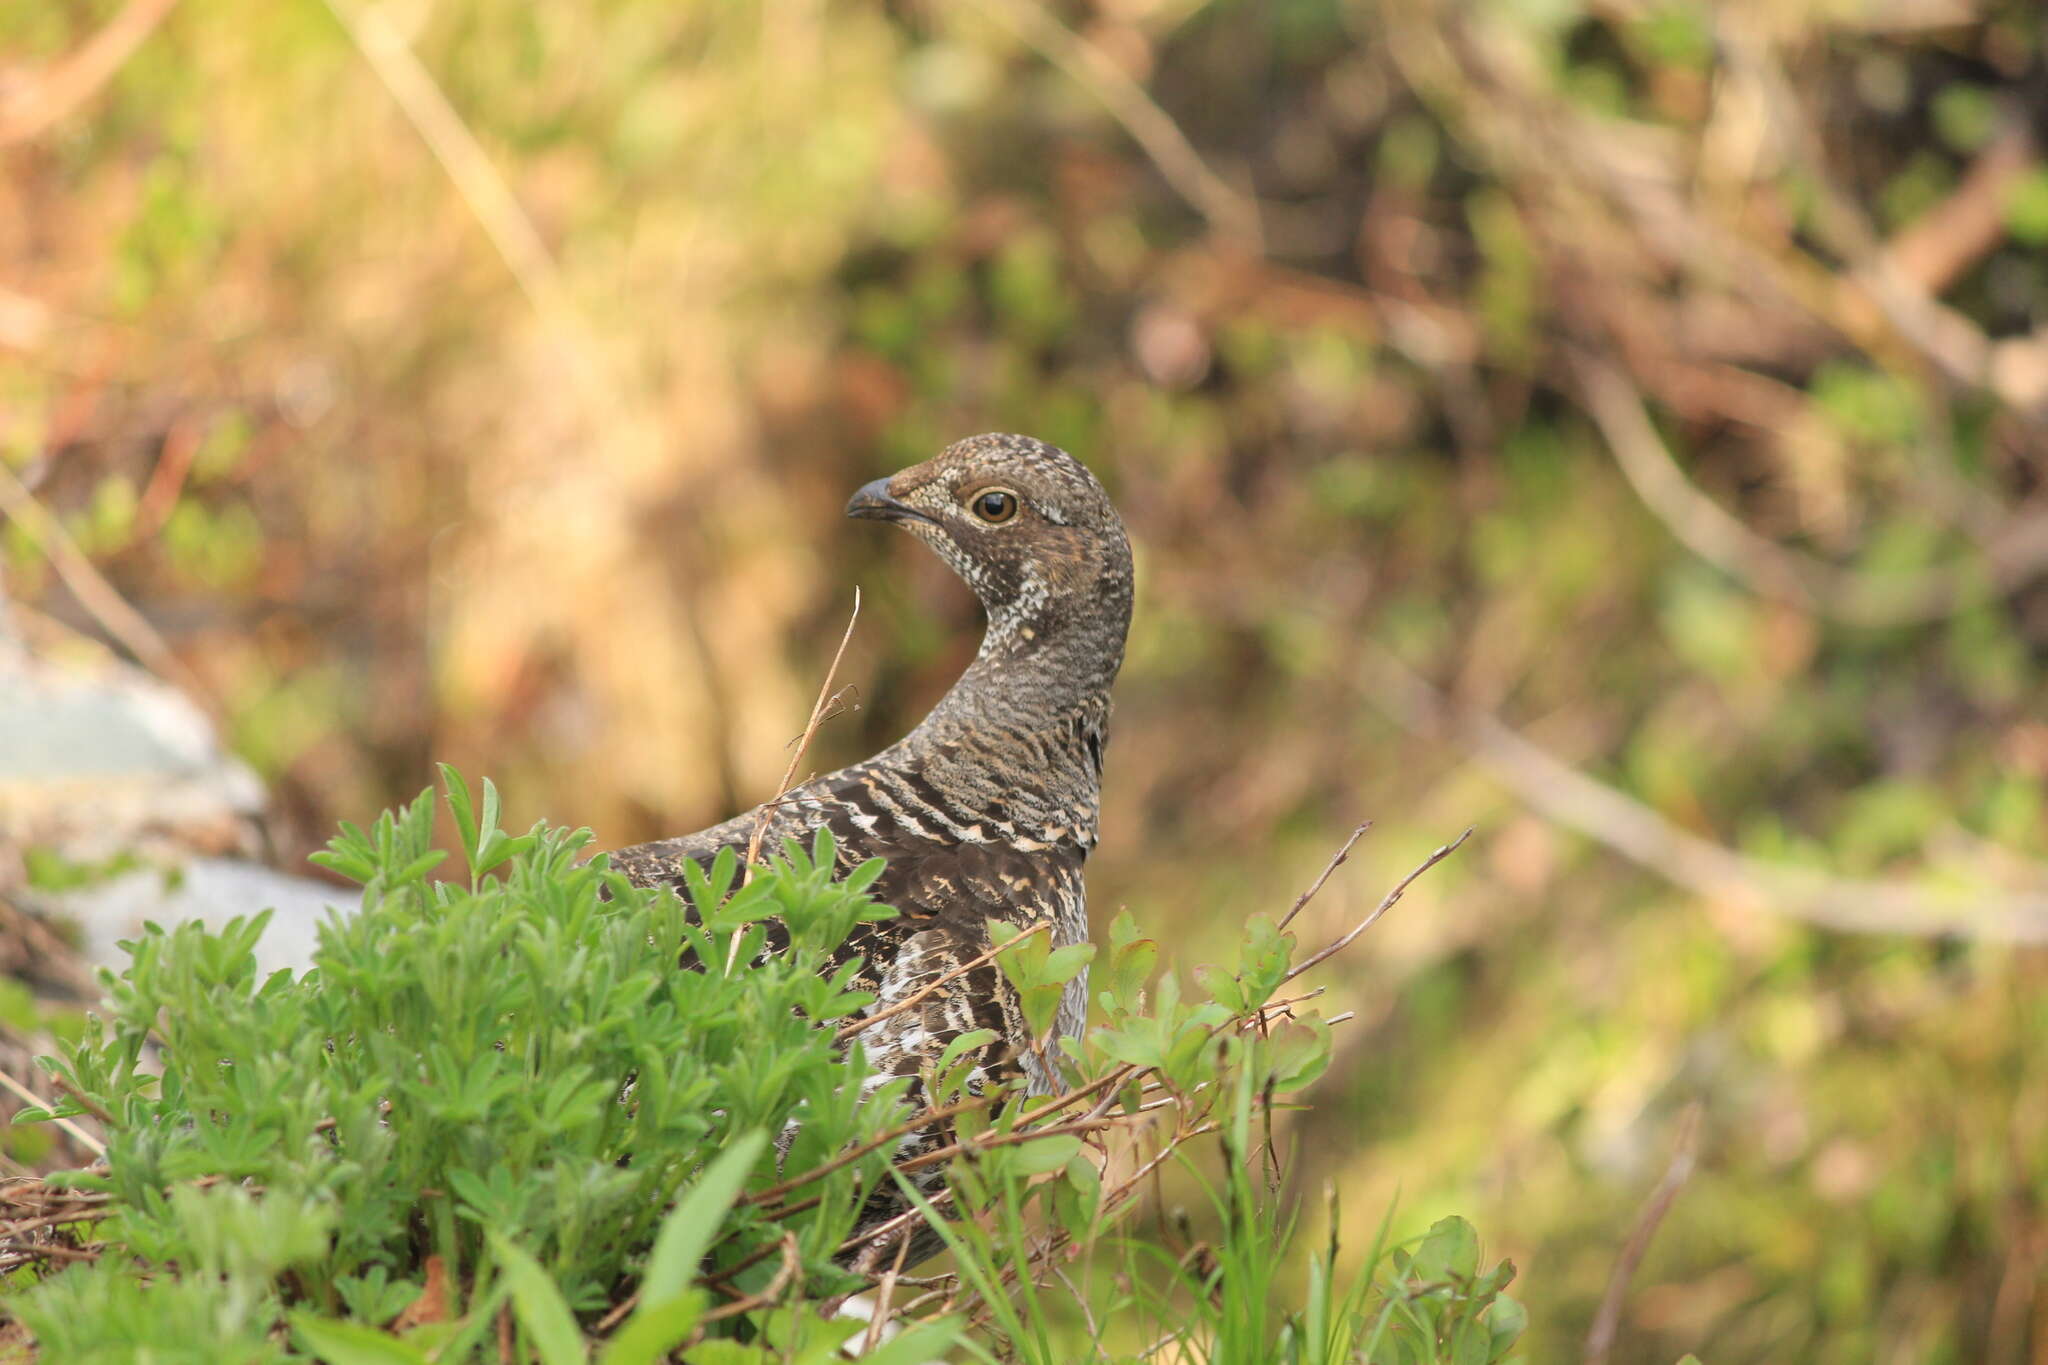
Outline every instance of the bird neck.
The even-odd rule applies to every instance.
[[[1106,696],[1120,669],[1131,610],[1127,597],[1107,603],[1093,603],[1085,613],[1066,614],[1055,603],[1032,612],[1019,605],[993,609],[977,655],[953,691],[973,693],[1017,715],[1020,720],[1027,715],[1049,722],[1062,720],[1074,707]]]
[[[975,716],[1030,730],[1065,729],[1081,714],[1106,713],[1107,696],[1121,666],[1130,616],[1130,593],[1112,588],[1084,603],[1024,595],[1021,601],[990,606],[987,628],[976,657],[939,707],[951,704]]]
[[[978,655],[951,689],[901,744],[907,752],[955,771],[964,764],[999,774],[1014,768],[1047,785],[1042,793],[1057,810],[1047,810],[1049,824],[1087,824],[1086,842],[1092,842],[1092,823],[1110,711],[1109,690],[1121,665],[1130,612],[1128,594],[1117,594],[1072,617],[1042,610],[1030,615],[994,609]]]

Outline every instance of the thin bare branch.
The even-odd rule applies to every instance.
[[[1372,822],[1368,820],[1357,825],[1346,840],[1332,856],[1311,885],[1298,897],[1277,927],[1284,931],[1300,912],[1320,891],[1334,871],[1346,861],[1351,850],[1372,826]]]
[[[1717,47],[1723,56],[1724,79],[1749,85],[1770,118],[1776,138],[1795,158],[1813,196],[1811,222],[1827,247],[1846,262],[1848,269],[1837,277],[1835,318],[1866,344],[1879,339],[1863,316],[1873,313],[1919,357],[1956,384],[1994,388],[1990,345],[1982,329],[1962,312],[1942,304],[1935,296],[1944,282],[1935,268],[1951,264],[1938,258],[1930,235],[1896,244],[1917,249],[1911,256],[1883,242],[1857,199],[1836,184],[1818,131],[1822,121],[1803,108],[1796,85],[1779,56],[1777,39],[1751,16],[1723,11],[1716,26]],[[1988,251],[2004,233],[2002,177],[2018,178],[2032,157],[2032,140],[2025,113],[2008,109],[1986,157],[1976,166],[1992,184],[1975,188],[1989,203],[1973,210],[1966,199],[1953,199],[1962,216],[1989,220],[1972,226],[1977,242],[1940,243],[1966,260],[1969,250]],[[1924,226],[1953,238],[1959,224],[1932,222]]]
[[[1835,878],[1819,872],[1756,860],[1680,828],[1635,799],[1584,774],[1526,738],[1489,713],[1453,708],[1441,693],[1384,649],[1365,641],[1362,694],[1398,724],[1422,734],[1455,736],[1471,758],[1533,809],[1705,899],[1740,902],[1845,932],[1960,935],[1998,941],[2048,942],[2048,892],[1954,894],[1893,882]]]
[[[1089,1133],[1128,1122],[1124,1116],[1105,1116],[1097,1118],[1082,1118],[1039,1127],[1003,1132],[991,1130],[969,1139],[957,1141],[896,1163],[895,1170],[908,1173],[941,1163],[967,1152],[978,1152],[1025,1143],[1046,1137]]]
[[[1256,256],[1264,254],[1264,239],[1257,200],[1230,185],[1208,166],[1172,118],[1098,46],[1070,30],[1037,0],[990,0],[985,9],[1099,101],[1140,146],[1172,188],[1207,220],[1212,230]]]
[[[961,1101],[939,1109],[922,1111],[911,1120],[806,1171],[786,1179],[767,1189],[743,1196],[738,1202],[742,1205],[762,1205],[813,1182],[858,1160],[871,1152],[892,1144],[922,1128],[994,1104],[996,1097],[991,1095]]]
[[[50,129],[97,94],[158,26],[173,7],[177,0],[130,0],[119,13],[76,50],[35,78],[13,89],[0,89],[0,147],[26,141]]]
[[[1703,1108],[1698,1100],[1689,1104],[1679,1120],[1679,1132],[1671,1160],[1660,1182],[1646,1202],[1612,1270],[1603,1298],[1587,1337],[1583,1357],[1584,1365],[1605,1365],[1616,1336],[1629,1285],[1659,1226],[1694,1172]]]
[[[356,0],[324,0],[377,78],[414,128],[488,238],[560,356],[592,437],[627,450],[660,440],[660,427],[642,386],[623,377],[571,293],[560,266],[534,222],[454,106],[381,7]],[[684,618],[680,639],[708,679],[719,676],[700,595],[686,578],[674,598]],[[709,692],[713,711],[723,708],[716,685]]]
[[[843,1043],[885,1020],[904,1013],[955,980],[995,960],[998,956],[1037,934],[1051,931],[1050,921],[1031,926],[1003,944],[993,947],[969,961],[947,972],[902,1000],[882,1010],[862,1016],[839,1029],[835,1035],[834,1043]]]
[[[113,1123],[113,1117],[107,1109],[95,1099],[87,1094],[68,1078],[60,1074],[53,1073],[51,1077],[53,1084],[71,1098],[93,1117],[103,1123],[109,1124]]]
[[[704,1315],[698,1322],[705,1324],[736,1316],[775,1303],[790,1285],[801,1265],[798,1242],[794,1233],[785,1232],[780,1242],[782,1261],[774,1277],[761,1291],[740,1298]]]
[[[2007,238],[2007,202],[2014,188],[2037,164],[2036,137],[2027,119],[2017,111],[2008,111],[1994,136],[1978,152],[1955,189],[1930,208],[1910,221],[1884,243],[1881,254],[1886,267],[1908,286],[1936,297]]]
[[[912,1239],[904,1238],[899,1241],[893,1262],[880,1281],[876,1303],[866,1331],[860,1353],[864,1356],[870,1354],[882,1343],[884,1330],[887,1324],[895,1288],[903,1270]]]
[[[790,790],[796,771],[825,716],[833,696],[832,685],[857,623],[861,604],[860,590],[856,586],[851,612],[841,640],[823,679],[810,716],[773,797],[760,808],[749,842],[745,862],[749,869],[758,863],[760,847],[772,809]],[[734,940],[734,952],[739,941],[737,935]]]
[[[2010,591],[2048,570],[2048,513],[2017,517],[1989,541],[1983,563],[1868,576],[1793,551],[1755,532],[1691,484],[1652,425],[1640,394],[1615,365],[1586,353],[1574,357],[1574,367],[1586,405],[1633,490],[1681,544],[1754,592],[1851,624],[1878,627],[1918,623],[1949,616],[1988,580],[1997,590]]]
[[[196,705],[217,719],[220,711],[204,681],[177,657],[151,623],[132,607],[81,551],[57,519],[10,468],[0,462],[0,511],[36,543],[74,596],[111,637],[154,674],[182,690]]]
[[[531,304],[549,327],[574,344],[568,346],[576,379],[602,407],[611,405],[613,384],[596,356],[595,341],[570,301],[558,265],[533,222],[463,120],[382,8],[349,0],[325,0],[329,8],[451,180]]]
[[[107,1150],[105,1144],[66,1118],[52,1118],[52,1123],[82,1148],[92,1153],[96,1157],[105,1157]],[[0,1085],[28,1104],[41,1108],[49,1107],[52,1101],[39,1096],[5,1071],[0,1071]]]
[[[1341,937],[1290,969],[1283,980],[1291,981],[1347,947],[1389,911],[1400,899],[1410,885],[1422,875],[1449,856],[1471,837],[1473,830],[1468,828],[1453,841],[1436,849],[1389,891],[1372,912]]]
[[[924,1224],[927,1217],[923,1210],[912,1207],[843,1241],[836,1250],[837,1255],[846,1256],[858,1252],[872,1253],[855,1262],[856,1268],[865,1260],[868,1266],[867,1274],[872,1272],[873,1257],[887,1251],[898,1238],[906,1244],[909,1240],[902,1235]],[[954,1190],[948,1187],[936,1192],[927,1202],[937,1211],[954,1202]]]

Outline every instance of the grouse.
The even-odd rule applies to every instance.
[[[759,827],[764,847],[830,830],[841,876],[874,856],[887,861],[872,894],[900,916],[863,927],[841,952],[864,959],[858,985],[876,996],[869,1013],[887,1011],[988,950],[990,918],[1025,927],[1049,922],[1055,947],[1086,941],[1088,930],[1081,868],[1097,841],[1100,784],[1113,681],[1121,664],[1132,605],[1132,562],[1122,522],[1096,478],[1067,452],[1027,436],[990,434],[959,441],[935,457],[858,489],[845,514],[897,523],[935,550],[978,595],[988,618],[981,649],[955,685],[907,736],[866,761],[805,782],[774,801],[700,832],[615,851],[610,864],[636,885],[680,884],[686,862],[707,863],[724,847],[744,856]],[[964,1032],[989,1027],[998,1039],[971,1059],[992,1075],[1014,1066],[1035,1094],[1057,1084],[1033,1048],[1013,991],[997,967],[983,964],[861,1035],[873,1081],[919,1073]],[[1087,1001],[1085,973],[1066,986],[1055,1021],[1060,1036],[1079,1033]]]

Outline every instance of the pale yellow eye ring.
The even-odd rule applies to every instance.
[[[988,488],[976,492],[969,500],[969,507],[976,517],[988,524],[1001,524],[1014,518],[1022,502],[1016,493],[1004,488]]]

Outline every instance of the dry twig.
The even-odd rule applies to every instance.
[[[533,222],[451,103],[381,7],[351,0],[325,0],[329,8],[448,176],[538,314],[568,345],[573,372],[595,412],[619,410],[613,383],[599,358],[596,343],[571,302],[558,265]]]
[[[1633,798],[1588,776],[1522,736],[1490,713],[1456,708],[1437,690],[1384,649],[1365,642],[1363,695],[1397,724],[1423,735],[1455,735],[1471,758],[1536,811],[1591,838],[1654,873],[1708,900],[1737,900],[1838,931],[1927,935],[1954,934],[1997,941],[2048,942],[2048,891],[1955,897],[1901,883],[1837,878],[1806,869],[1762,862],[1683,830]]]
[[[1650,421],[1640,394],[1615,365],[1589,354],[1575,356],[1574,367],[1588,409],[1633,490],[1681,544],[1754,592],[1851,624],[1880,628],[1946,618],[1966,602],[1987,578],[1997,591],[2011,591],[2048,569],[2048,513],[2017,517],[1988,544],[1984,564],[1867,576],[1791,550],[1753,531],[1688,482]]]
[[[1645,1205],[1612,1270],[1603,1298],[1587,1337],[1583,1357],[1585,1365],[1605,1365],[1614,1340],[1631,1281],[1655,1233],[1695,1169],[1702,1105],[1694,1100],[1681,1116],[1677,1141],[1667,1170]]]
[[[47,69],[40,77],[12,90],[0,92],[0,146],[23,142],[50,129],[101,90],[175,5],[176,0],[130,0],[118,14],[76,50]]]
[[[837,1043],[843,1043],[881,1022],[909,1010],[948,984],[993,961],[1001,954],[1042,932],[1050,932],[1052,925],[1048,922],[1033,925],[1006,942],[991,948],[967,962],[947,972],[902,1000],[884,1009],[861,1016],[838,1030],[833,1040]]]
[[[1473,830],[1469,827],[1453,841],[1436,849],[1391,889],[1371,913],[1338,939],[1291,968],[1282,980],[1291,981],[1345,948],[1374,924],[1397,903],[1410,885],[1423,874],[1449,856],[1471,837]]]
[[[991,0],[986,9],[1069,77],[1097,98],[1138,144],[1172,188],[1207,220],[1211,228],[1255,256],[1264,252],[1258,201],[1227,183],[1208,166],[1172,118],[1100,48],[1061,24],[1038,0]]]
[[[755,822],[744,863],[750,869],[758,863],[760,847],[769,818],[775,806],[790,790],[798,767],[826,714],[832,698],[832,685],[857,623],[861,602],[860,590],[856,586],[852,609],[842,638],[825,675],[805,728],[771,800],[763,804]],[[735,936],[734,952],[739,941]]]
[[[911,1242],[907,1237],[899,1241],[894,1260],[880,1281],[874,1309],[864,1336],[860,1355],[871,1354],[882,1342],[896,1285],[902,1273]]]
[[[121,596],[76,544],[56,518],[9,467],[0,462],[0,510],[36,543],[74,596],[102,627],[148,669],[185,692],[190,699],[217,720],[221,712],[204,682],[174,654],[154,626]]]
[[[95,1253],[86,1235],[90,1227],[109,1216],[108,1195],[52,1188],[38,1177],[0,1181],[0,1276],[24,1267],[37,1267],[52,1261],[68,1262],[93,1259]]]
[[[1105,1133],[1145,1123],[1169,1109],[1179,1116],[1153,1158],[1102,1194],[1101,1209],[1107,1214],[1134,1197],[1139,1186],[1181,1145],[1215,1129],[1208,1106],[1196,1101],[1209,1087],[1200,1085],[1183,1094],[1151,1068],[1128,1064],[1116,1067],[1087,1085],[1050,1099],[1020,1116],[1014,1127],[988,1130],[894,1164],[898,1172],[909,1172],[962,1156],[1058,1134],[1076,1134],[1098,1143]],[[1288,980],[1345,948],[1396,904],[1409,885],[1459,847],[1472,833],[1468,829],[1458,840],[1439,848],[1391,889],[1365,920],[1290,972]],[[912,1209],[847,1240],[838,1250],[842,1255],[875,1254],[924,1221],[923,1211]],[[922,1116],[820,1169],[791,1179],[766,1195],[779,1196],[898,1137],[978,1105],[967,1100],[941,1113]],[[1321,989],[1269,1001],[1250,1015],[1224,1021],[1210,1031],[1260,1028],[1321,993]],[[1312,896],[1363,833],[1364,825],[1354,830],[1308,893]],[[1133,1112],[1111,1115],[1108,1110],[1135,1085],[1141,1093]],[[1035,1264],[1046,1264],[1066,1239],[1063,1231],[1051,1237]],[[1048,1123],[1047,1119],[1092,1101],[1079,1116]],[[933,1295],[925,1295],[903,1309],[906,1315],[924,1307]],[[782,1216],[814,1201],[773,1211],[770,1216]],[[1003,1282],[1012,1282],[1023,1268],[1012,1266]],[[947,1312],[955,1305],[953,1296],[946,1297]],[[938,1193],[940,1201],[951,1197],[949,1190]]]
[[[58,1117],[51,1120],[54,1125],[82,1148],[92,1153],[95,1158],[105,1157],[106,1145],[67,1118]],[[38,1095],[5,1071],[0,1071],[0,1085],[29,1105],[47,1109],[52,1102]]]
[[[1347,860],[1351,850],[1372,826],[1372,822],[1368,820],[1356,826],[1345,841],[1331,857],[1310,886],[1299,896],[1279,923],[1278,929],[1284,931],[1310,901],[1318,894],[1335,870]]]
[[[741,1297],[706,1314],[700,1319],[700,1323],[706,1324],[739,1315],[772,1304],[778,1300],[791,1283],[801,1265],[798,1242],[795,1234],[785,1232],[780,1240],[782,1262],[772,1280],[759,1292]]]
[[[355,0],[325,0],[380,83],[407,118],[486,235],[563,360],[592,436],[622,448],[657,440],[659,427],[644,391],[620,374],[573,296],[559,264],[533,220],[442,89],[381,7]],[[678,635],[707,679],[719,676],[699,594],[686,578],[675,595],[685,628]],[[713,709],[722,707],[715,685],[710,692]]]

